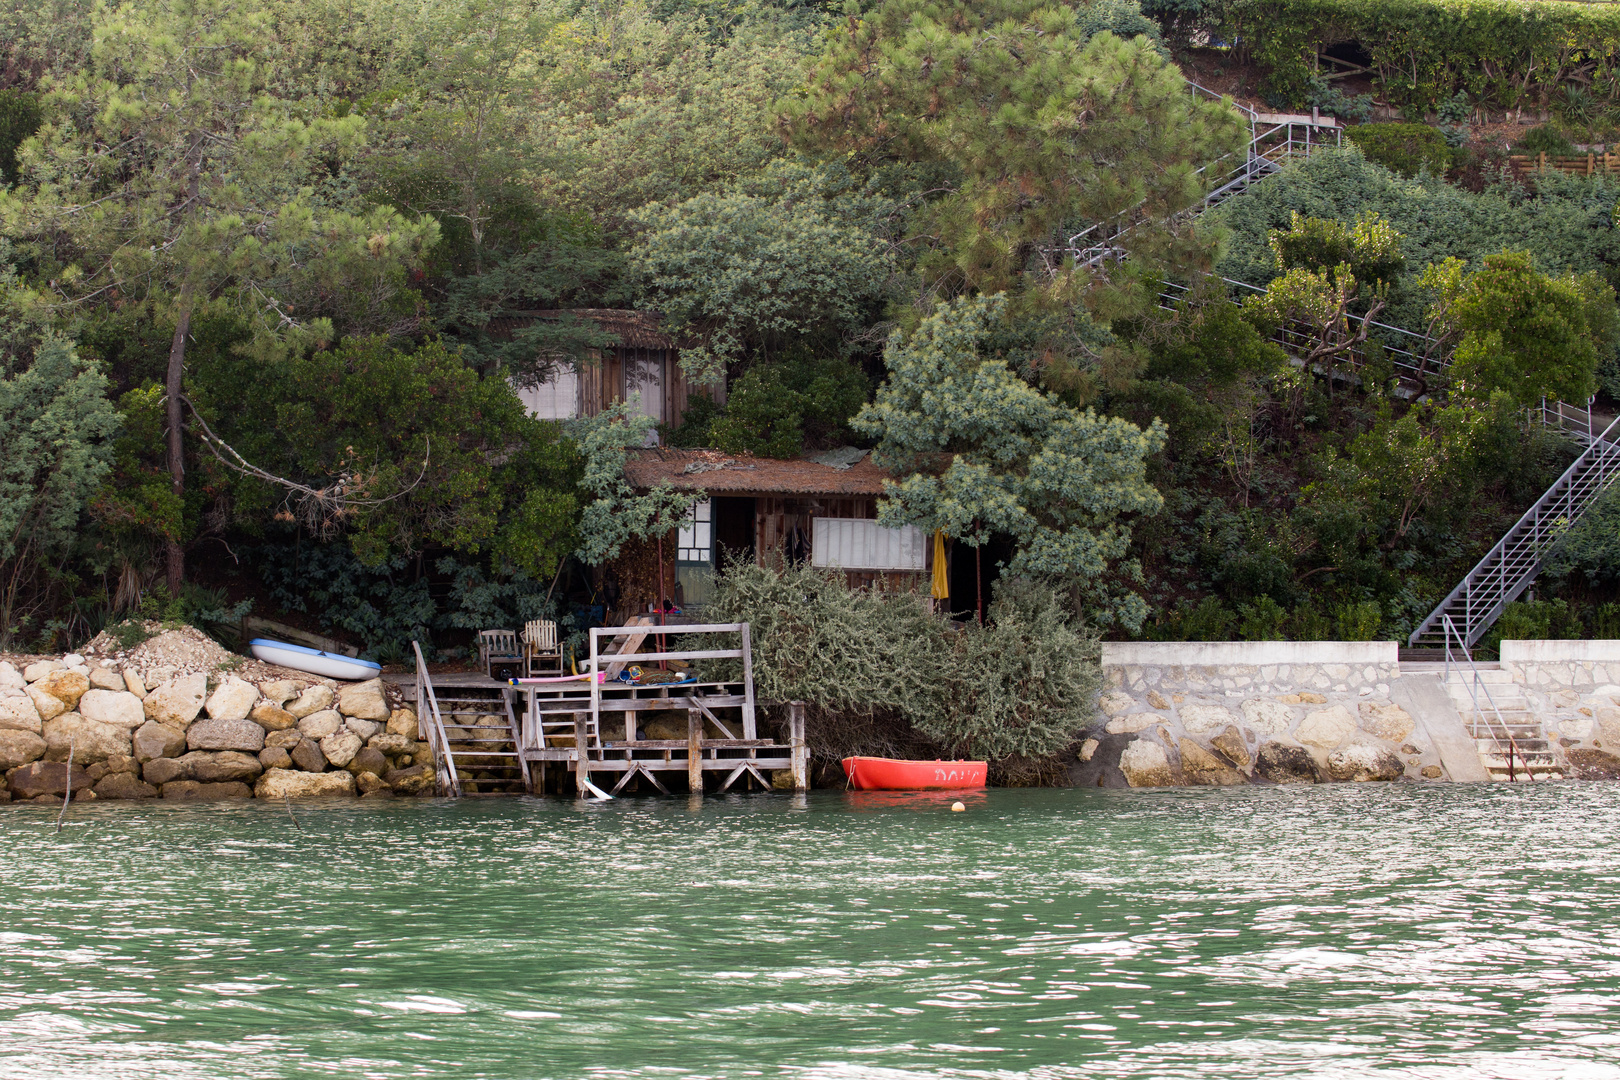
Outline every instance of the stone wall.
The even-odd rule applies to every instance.
[[[1500,666],[1524,700],[1525,709],[1540,719],[1549,739],[1556,739],[1578,776],[1620,776],[1620,640],[1576,641],[1529,640],[1501,642]],[[1498,700],[1498,707],[1507,709],[1511,703]],[[1502,696],[1497,687],[1492,687],[1493,695]]]

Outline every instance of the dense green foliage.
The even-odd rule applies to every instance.
[[[1453,162],[1454,154],[1440,130],[1424,124],[1379,123],[1354,126],[1346,130],[1345,137],[1360,150],[1367,159],[1404,176],[1411,177],[1425,171],[1435,175],[1443,175]]]

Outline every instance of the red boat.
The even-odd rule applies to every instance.
[[[843,760],[842,765],[852,788],[859,790],[955,790],[984,788],[986,780],[987,763],[983,761],[942,761],[901,760],[873,757],[851,757]]]

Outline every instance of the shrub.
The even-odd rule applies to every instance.
[[[1442,174],[1453,164],[1454,152],[1439,129],[1424,124],[1402,123],[1363,124],[1346,130],[1346,137],[1360,149],[1366,158],[1405,176],[1414,176],[1425,169],[1436,175]]]
[[[1572,142],[1550,125],[1544,124],[1529,130],[1515,142],[1513,149],[1516,153],[1524,155],[1534,155],[1545,153],[1550,157],[1564,157],[1573,156],[1576,152]]]
[[[839,358],[822,359],[797,359],[757,366],[746,373],[733,385],[725,410],[711,420],[708,431],[711,444],[729,453],[750,453],[773,458],[793,458],[802,453],[807,442],[820,445],[848,440],[847,423],[867,400],[868,381],[858,366]]]

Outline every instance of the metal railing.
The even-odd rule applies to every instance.
[[[1443,617],[1445,636],[1445,681],[1449,691],[1453,661],[1453,642],[1458,643],[1458,651],[1467,665],[1469,679],[1464,684],[1469,693],[1473,706],[1468,724],[1471,737],[1478,741],[1480,721],[1484,721],[1488,735],[1506,760],[1509,782],[1515,780],[1515,760],[1522,764],[1526,761],[1520,752],[1514,737],[1470,653],[1469,647],[1448,614]],[[1484,692],[1485,699],[1495,720],[1494,728],[1480,704],[1480,691]],[[1527,779],[1534,779],[1530,771],[1525,768]]]

